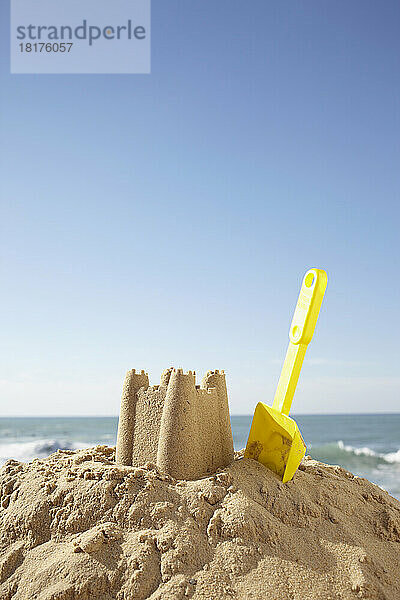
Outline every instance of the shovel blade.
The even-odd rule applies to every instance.
[[[277,474],[283,482],[287,482],[293,477],[305,454],[306,447],[297,425],[294,420],[269,406],[263,403],[259,402],[256,407],[245,452],[245,457],[255,459]]]

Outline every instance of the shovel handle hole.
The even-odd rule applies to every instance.
[[[292,331],[292,335],[295,340],[299,334],[300,330],[301,329],[297,326],[294,326]]]
[[[312,287],[312,286],[314,282],[314,274],[312,273],[308,273],[305,278],[304,282],[306,287],[308,288]]]

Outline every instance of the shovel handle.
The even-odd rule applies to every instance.
[[[274,399],[273,408],[286,415],[289,413],[307,347],[311,340],[314,332],[327,284],[327,275],[325,270],[313,268],[305,273],[289,332],[289,344]]]

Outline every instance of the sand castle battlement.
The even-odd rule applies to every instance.
[[[138,466],[148,462],[156,463],[162,470],[179,479],[195,479],[207,475],[228,464],[233,460],[233,442],[229,414],[228,398],[224,371],[208,371],[202,381],[201,386],[196,385],[196,375],[194,371],[184,373],[182,369],[169,368],[162,373],[159,385],[149,386],[148,374],[143,371],[129,370],[126,376],[123,389],[117,441],[116,462],[121,464]]]

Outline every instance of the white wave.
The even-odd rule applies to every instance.
[[[349,445],[345,445],[343,441],[339,440],[337,443],[338,447],[342,450],[353,454],[357,456],[366,456],[379,458],[389,463],[400,463],[400,448],[398,451],[389,453],[380,453],[376,452],[368,447],[363,447],[359,448]]]
[[[343,441],[339,440],[337,443],[338,447],[342,450],[352,453],[358,456],[360,455],[365,456],[384,456],[377,453],[371,449],[367,447],[358,448],[350,445],[345,445]]]
[[[385,456],[385,460],[390,463],[400,463],[400,449],[396,452],[388,453],[383,456]]]
[[[19,461],[26,462],[33,460],[35,458],[44,458],[60,449],[69,450],[74,450],[86,447],[88,444],[84,442],[72,442],[67,440],[49,439],[41,439],[27,442],[16,442],[4,444],[0,444],[0,464],[4,464],[8,459],[14,459]]]

